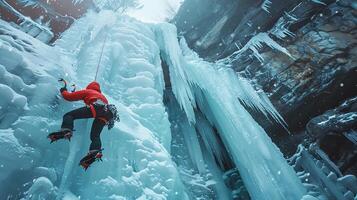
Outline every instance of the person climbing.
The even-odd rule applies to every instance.
[[[101,142],[100,135],[105,125],[107,125],[109,130],[114,127],[114,121],[120,121],[115,105],[109,104],[107,98],[102,94],[101,89],[99,83],[94,81],[89,84],[84,90],[68,92],[67,88],[67,84],[65,80],[61,79],[58,81],[63,81],[65,86],[60,89],[60,92],[64,99],[68,101],[76,101],[83,100],[86,106],[73,110],[69,112],[64,115],[60,131],[49,134],[48,137],[52,143],[60,139],[66,139],[70,140],[73,135],[74,127],[74,121],[78,119],[85,119],[94,118],[91,130],[90,135],[91,142],[88,154],[82,159],[79,164],[86,170],[93,162],[97,160],[101,160],[102,156],[102,146]]]

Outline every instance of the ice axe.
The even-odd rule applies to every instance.
[[[63,78],[59,78],[58,80],[59,82],[63,82],[64,84],[65,89],[67,87],[67,83]]]
[[[64,88],[67,88],[67,81],[62,78],[57,79],[59,80],[57,81],[62,82],[64,83]],[[73,84],[70,86],[74,88],[70,91],[72,92],[75,92],[76,90],[76,86],[77,85]]]

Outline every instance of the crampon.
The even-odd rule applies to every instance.
[[[95,150],[91,151],[83,158],[81,160],[79,164],[79,165],[83,167],[85,171],[96,161],[102,161],[102,155],[103,157],[102,151],[103,149],[99,150]]]
[[[61,131],[50,133],[48,136],[49,140],[50,138],[50,143],[52,143],[58,140],[62,139],[66,139],[70,141],[71,141],[71,138],[73,135],[72,131],[66,130],[62,131]]]

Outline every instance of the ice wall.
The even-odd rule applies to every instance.
[[[113,131],[103,133],[105,162],[101,165],[97,165],[89,171],[90,175],[85,182],[81,197],[90,198],[95,194],[99,198],[109,197],[114,198],[173,199],[185,199],[186,195],[181,184],[177,171],[169,153],[171,139],[169,123],[163,102],[163,78],[160,59],[159,49],[154,40],[155,36],[150,26],[126,17],[117,16],[110,12],[102,12],[99,17],[93,13],[75,23],[71,28],[56,45],[67,49],[77,61],[74,65],[76,69],[77,83],[84,85],[94,77],[100,54],[101,48],[106,36],[108,40],[104,45],[103,59],[99,70],[98,81],[102,84],[103,92],[110,97],[110,102],[119,106],[119,112],[121,116],[121,121]],[[77,41],[78,37],[83,39]]]
[[[60,57],[55,49],[48,46],[28,35],[14,28],[5,22],[0,20],[0,28],[1,32],[0,39],[0,91],[0,136],[1,145],[0,162],[1,171],[0,184],[0,197],[3,199],[19,199],[25,196],[24,192],[32,186],[32,191],[41,193],[41,191],[47,194],[43,197],[51,195],[49,191],[54,191],[55,187],[48,185],[44,178],[48,179],[51,183],[56,181],[56,173],[53,173],[54,168],[61,167],[60,162],[53,158],[61,158],[62,151],[66,153],[65,148],[59,148],[48,151],[49,146],[46,137],[49,130],[55,129],[63,107],[59,107],[57,94],[56,81],[57,77],[64,74],[61,65],[65,66],[70,63],[64,58]],[[52,187],[40,187],[44,185]],[[35,181],[41,177],[40,181]],[[42,188],[44,190],[36,190]]]
[[[163,92],[163,81],[159,49],[155,41],[156,37],[151,26],[123,16],[116,15],[111,12],[102,12],[98,14],[90,13],[75,23],[53,47],[46,46],[1,21],[0,25],[1,31],[7,33],[0,36],[0,55],[5,58],[0,60],[0,75],[6,79],[0,78],[1,95],[8,98],[1,98],[0,139],[1,149],[13,150],[11,154],[1,153],[0,165],[2,170],[0,178],[0,196],[5,198],[46,199],[187,199],[188,197],[181,182],[176,166],[172,161],[169,151],[171,142],[170,125],[162,100]],[[80,103],[68,103],[58,96],[58,87],[57,78],[62,77],[82,88],[93,79],[105,36],[107,37],[98,80],[101,84],[103,92],[109,97],[109,102],[118,105],[121,121],[112,131],[103,130],[102,136],[104,151],[104,163],[96,163],[85,173],[78,165],[79,159],[88,152],[91,120],[81,120],[75,123],[76,129],[72,142],[60,141],[50,145],[46,137],[49,132],[59,129],[62,115],[69,110],[84,105]],[[27,174],[19,179],[17,174]]]
[[[300,199],[305,193],[305,189],[294,171],[287,163],[279,149],[275,146],[265,132],[245,109],[243,104],[256,109],[269,116],[273,117],[277,122],[282,122],[282,119],[267,99],[265,95],[261,93],[257,93],[247,81],[241,78],[230,69],[225,66],[205,62],[189,49],[183,39],[178,43],[175,27],[167,24],[157,25],[157,39],[162,51],[165,56],[165,61],[169,64],[170,70],[170,76],[174,94],[182,107],[191,123],[195,123],[195,115],[194,110],[198,107],[207,117],[211,124],[215,125],[219,130],[226,146],[239,170],[246,186],[250,194],[253,199],[287,199]]]
[[[200,127],[196,127],[189,123],[185,113],[180,107],[170,88],[166,88],[165,93],[165,102],[168,112],[171,125],[172,142],[171,149],[171,154],[173,159],[177,165],[181,178],[185,186],[190,199],[221,199],[227,200],[232,199],[232,192],[225,183],[223,179],[223,170],[218,165],[214,156],[208,152],[207,152],[205,147],[202,143],[198,131]],[[200,132],[204,132],[208,135],[211,127],[206,127]],[[198,121],[201,124],[205,123],[204,119],[199,118]],[[220,156],[217,160],[221,161]],[[208,140],[212,138],[207,138]]]

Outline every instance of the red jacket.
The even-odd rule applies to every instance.
[[[86,105],[90,106],[91,110],[93,114],[93,117],[96,117],[96,113],[94,107],[93,108],[93,103],[99,100],[105,104],[108,104],[108,100],[106,98],[101,92],[99,83],[95,82],[91,82],[86,88],[86,89],[74,92],[70,92],[66,91],[66,90],[61,93],[65,100],[70,101],[76,101],[83,100]]]

